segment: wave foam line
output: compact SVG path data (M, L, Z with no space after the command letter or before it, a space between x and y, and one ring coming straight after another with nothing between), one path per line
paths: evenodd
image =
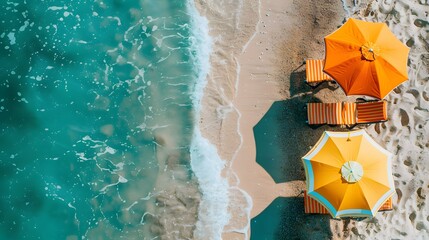
M191 53L194 52L193 56L197 75L197 79L193 91L193 104L196 111L195 116L195 125L193 137L191 144L191 167L197 178L199 183L199 188L202 194L202 197L199 208L198 217L194 234L195 239L222 239L222 234L224 227L228 224L230 217L228 210L229 200L228 190L229 186L227 179L222 176L222 171L225 167L225 163L218 154L215 146L202 136L199 124L201 101L207 81L207 76L210 70L210 58L212 42L208 32L208 21L198 13L193 0L187 0L187 9L191 19L190 25L191 29Z

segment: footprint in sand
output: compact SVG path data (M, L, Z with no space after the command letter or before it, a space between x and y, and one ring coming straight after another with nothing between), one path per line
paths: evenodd
M409 118L409 117L406 111L405 110L401 108L400 111L401 125L404 126L408 126L410 121Z

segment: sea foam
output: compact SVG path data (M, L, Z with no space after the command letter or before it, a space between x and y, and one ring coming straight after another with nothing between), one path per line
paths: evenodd
M212 48L212 40L209 35L208 30L208 22L206 18L201 16L196 9L193 0L188 0L187 5L188 11L191 16L192 39L190 39L192 44L191 53L195 67L197 76L197 80L193 89L193 103L195 110L195 127L191 147L191 166L198 180L200 189L202 196L199 208L198 218L194 235L195 239L221 239L222 232L224 227L229 221L228 205L229 201L228 194L228 181L221 175L226 163L219 157L216 147L203 137L200 130L199 122L201 106L201 101L207 81L206 78L210 70L210 55Z

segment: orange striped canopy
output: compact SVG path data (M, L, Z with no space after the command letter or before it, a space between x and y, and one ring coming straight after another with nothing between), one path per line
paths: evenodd
M350 18L344 25L331 34L325 37L325 46L326 50L324 71L332 77L342 88L347 95L364 95L382 99L397 86L408 79L407 68L407 64L409 48L399 41L389 29L385 23L372 23Z
M391 154L380 146L363 130L348 132L325 132L314 147L302 158L306 175L307 194L325 207L333 217L373 217L383 204L394 192L394 187L393 176L391 170Z

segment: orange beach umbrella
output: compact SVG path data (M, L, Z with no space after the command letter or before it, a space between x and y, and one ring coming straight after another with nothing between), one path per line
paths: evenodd
M385 23L373 23L350 18L344 25L331 34L325 37L325 45L326 51L324 69L325 72L335 79L347 95L364 95L382 99L392 90L397 86L408 79L407 68L407 63L409 48L396 38Z
M333 217L373 217L386 200L394 194L394 183L391 168L391 154L379 145L363 130L348 132L333 132L325 131L317 143L302 159L306 175L306 182L308 195L322 204L330 212Z

